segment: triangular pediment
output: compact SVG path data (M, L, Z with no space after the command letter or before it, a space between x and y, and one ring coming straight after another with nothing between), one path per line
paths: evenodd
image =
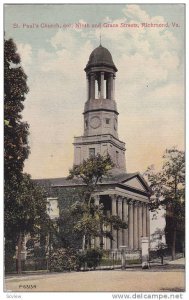
M128 179L121 182L121 184L130 188L144 192L149 192L149 187L146 183L142 176L138 174L134 176L133 177Z

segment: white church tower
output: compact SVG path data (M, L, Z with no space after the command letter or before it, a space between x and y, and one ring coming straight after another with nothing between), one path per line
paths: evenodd
M89 60L85 68L87 83L87 100L84 109L84 132L83 136L77 137L74 138L74 164L78 165L85 159L89 158L92 155L100 154L103 155L109 153L115 166L114 172L118 173L122 173L126 172L125 155L125 143L119 140L118 135L118 114L115 98L115 81L117 69L112 59L111 53L101 45L93 50L90 55Z

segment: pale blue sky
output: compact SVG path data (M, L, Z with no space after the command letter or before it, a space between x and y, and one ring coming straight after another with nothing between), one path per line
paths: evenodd
M184 145L184 17L184 4L164 4L122 5L113 4L63 5L6 5L4 9L5 16L4 20L6 36L13 38L18 46L18 50L21 55L23 67L28 77L28 85L30 89L25 104L24 118L30 125L30 138L31 154L26 164L26 169L34 178L66 176L73 162L73 136L83 135L83 110L86 99L86 88L84 67L92 50L99 45L99 37L100 31L91 28L80 30L69 29L65 30L36 28L32 29L13 28L13 24L17 23L21 28L24 24L59 23L68 23L83 22L91 24L109 22L115 23L126 22L142 23L140 22L169 23L169 28L161 29L154 28L126 29L114 28L102 29L102 43L112 54L114 62L118 69L116 80L116 98L119 114L119 125L118 130L120 139L126 142L126 152L127 172L143 171L151 164L161 165L161 157L164 150L175 145L182 149ZM178 23L180 27L172 27L172 22Z
M123 15L122 11L126 6L122 4L82 4L52 4L43 4L33 5L29 4L25 5L20 5L5 5L4 10L4 20L5 30L9 32L10 35L14 36L17 41L21 42L25 42L29 39L35 46L43 45L44 47L48 47L47 43L45 43L46 38L48 39L52 34L54 30L33 30L32 34L30 34L30 30L21 29L19 30L15 30L11 27L14 22L19 23L25 23L58 22L62 22L67 23L78 22L81 18L90 23L93 22L97 23L102 22L105 17L108 17L113 19L119 19ZM140 8L146 11L151 17L156 16L163 16L166 21L170 23L173 22L177 22L181 25L179 29L170 28L170 29L178 39L182 41L184 36L184 4L140 4ZM98 41L94 41L94 46L98 45ZM41 40L41 34L43 37ZM82 44L82 39L80 41Z

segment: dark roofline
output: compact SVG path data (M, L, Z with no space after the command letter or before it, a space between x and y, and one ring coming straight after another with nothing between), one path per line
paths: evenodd
M149 195L152 192L149 186L145 180L139 172L134 172L136 173L123 173L116 175L113 174L108 177L103 178L103 181L98 183L100 184L101 186L113 184L111 185L117 185L117 184L123 187L123 182L126 182L135 177L138 177L141 183L148 192L145 193ZM81 187L87 185L81 181L82 180L76 179L68 180L67 177L62 177L64 178L57 178L37 179L33 179L40 184L50 183L50 184L53 188L58 187L74 187L79 186ZM132 189L140 192L140 190L130 187L127 188Z

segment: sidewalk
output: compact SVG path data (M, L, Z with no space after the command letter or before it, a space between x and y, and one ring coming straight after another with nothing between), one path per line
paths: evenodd
M184 265L185 267L185 258L180 258L178 259L177 259L173 261L168 261L167 263L171 265Z
M162 270L162 271L171 270L178 270L185 269L185 258L180 258L173 261L167 260L165 258L163 265L159 261L150 263L150 268L145 270L155 271ZM50 272L47 270L42 270L40 271L25 271L20 275L16 273L8 274L5 275L5 278L10 278L21 277L37 275L39 276L42 275L50 275L57 274L57 272ZM102 271L121 270L121 265L114 265L114 267L112 266L99 266L94 270L89 270L83 271L85 270L80 271L81 273L86 272ZM125 271L137 271L142 270L141 264L134 264L130 265L128 264L124 270ZM60 272L63 273L69 273L69 271L63 271L65 272ZM75 271L70 271L73 272L77 272Z

